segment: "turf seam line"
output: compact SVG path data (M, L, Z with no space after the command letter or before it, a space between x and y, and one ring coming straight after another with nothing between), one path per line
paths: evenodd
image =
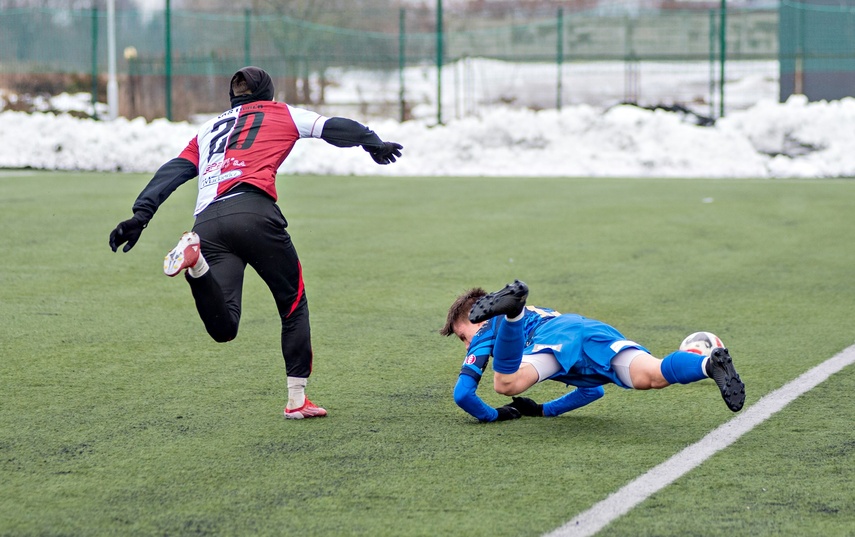
M545 537L578 537L594 535L613 521L627 513L641 502L698 466L714 454L730 445L744 434L763 422L801 395L812 389L836 373L855 362L855 344L763 397L738 415L709 433L699 441L689 446L608 496L560 527L546 534Z

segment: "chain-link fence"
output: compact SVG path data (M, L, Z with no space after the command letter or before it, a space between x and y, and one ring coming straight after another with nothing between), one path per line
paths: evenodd
M448 14L438 25L436 13L423 9L401 10L392 25L386 12L377 31L324 25L280 15L244 13L219 14L176 11L165 12L117 11L116 24L121 115L184 119L220 111L227 106L227 83L234 71L246 64L262 65L275 79L278 99L329 114L339 113L357 117L377 115L402 118L435 117L437 121L474 114L492 106L523 106L541 109L581 103L604 106L628 101L648 106L681 105L712 116L770 97L778 98L779 9L717 9L665 10L614 15L559 10L520 21L474 21ZM107 66L107 12L100 10L7 9L0 12L0 84L26 89L60 84L55 90L93 91L104 101ZM730 99L721 82L752 77L759 80L755 94L740 92L741 101ZM362 26L372 14L359 13Z

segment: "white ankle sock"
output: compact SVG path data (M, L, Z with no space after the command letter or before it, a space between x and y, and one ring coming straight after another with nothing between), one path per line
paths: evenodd
M287 407L288 408L293 410L302 407L305 403L305 389L308 378L293 377L289 376L287 378L289 397Z
M187 269L189 275L194 278L198 278L202 276L209 270L209 266L207 262L204 257L200 254L196 264L191 267Z
M515 322L520 320L523 319L526 309L525 311L525 307L520 313L520 314L512 318L506 315L506 317L507 321L511 322Z

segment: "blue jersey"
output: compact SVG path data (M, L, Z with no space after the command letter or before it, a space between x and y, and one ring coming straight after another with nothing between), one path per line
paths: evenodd
M468 375L479 381L487 365L496 341L496 333L499 321L504 317L500 316L489 319L476 334L468 346L467 355L461 371L461 375ZM526 348L530 345L536 329L546 322L560 315L552 309L527 307L524 316L524 332L526 340Z
M496 334L499 322L503 317L493 317L486 321L470 342L467 352L454 392L454 401L469 414L484 422L495 421L498 414L496 410L482 401L476 394L477 387L492 355L492 351L496 341ZM559 315L555 310L542 308L526 307L524 319L524 331L527 342L538 327Z
M612 383L625 387L611 367L611 359L622 350L629 348L647 349L625 338L619 331L607 324L575 314L560 314L551 309L527 307L525 311L524 324L525 349L522 354L552 353L562 368L548 379L585 389L598 388L605 384ZM496 332L502 317L496 317L486 322L470 342L454 394L455 402L467 412L482 421L494 421L498 413L478 398L475 392L492 353L496 340ZM597 392L602 395L601 387Z

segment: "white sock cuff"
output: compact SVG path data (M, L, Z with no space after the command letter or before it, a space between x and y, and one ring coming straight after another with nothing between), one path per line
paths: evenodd
M520 314L512 318L506 315L506 320L509 322L516 322L522 320L524 317L526 311L524 307L523 309L520 313Z
M209 266L207 262L204 257L200 253L199 257L195 265L187 269L189 275L194 278L199 278L209 271Z
M287 379L288 389L302 387L304 388L307 384L307 378L297 377L288 376Z

